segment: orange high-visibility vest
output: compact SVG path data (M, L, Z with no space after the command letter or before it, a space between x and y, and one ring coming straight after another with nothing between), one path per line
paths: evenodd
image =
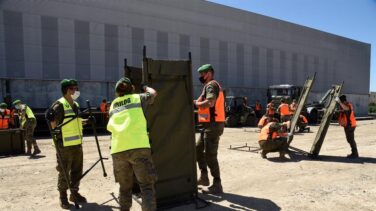
M304 115L300 115L300 117L303 123L308 123L308 121Z
M12 117L11 114L10 110L6 109L5 110L4 114L1 114L0 112L0 129L7 129L9 128L9 124L11 120Z
M340 125L344 127L348 127L349 122L351 127L356 127L356 121L354 113L352 104L348 102L344 104L349 107L350 111L350 115L347 116L345 110L342 109L342 106L339 112L339 115L338 120Z
M258 123L258 127L264 127L268 122L268 117L264 116L262 116Z
M273 105L274 104L271 103L267 104L267 115L272 116L275 114L275 110Z
M210 122L214 120L216 122L224 122L225 120L224 98L224 96L223 91L220 85L217 81L213 80L219 87L220 89L219 94L216 100L215 106L210 108L203 108L199 107L198 110L198 119L200 123L205 123ZM205 91L206 86L204 86L204 95L206 94ZM213 117L214 114L214 119Z
M270 125L274 124L274 122L271 122L269 123L261 129L261 131L259 135L259 141L264 141L269 139L270 131ZM272 141L273 140L278 137L278 133L279 132L275 131L271 134Z
M100 105L100 110L102 113L106 113L106 108L107 104L102 102Z
M290 115L289 107L288 104L284 103L282 103L279 107L280 114L281 116L285 116Z
M262 108L260 103L256 103L255 106L255 110L257 111L261 111Z

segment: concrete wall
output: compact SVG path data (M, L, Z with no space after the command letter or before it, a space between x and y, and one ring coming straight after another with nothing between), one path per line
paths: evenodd
M370 65L370 45L368 44L268 17L199 0L100 0L94 1L72 0L31 1L25 0L2 0L0 5L0 78L8 78L16 85L19 81L14 79L34 79L26 83L26 91L43 91L37 85L54 83L64 78L74 78L94 84L89 91L81 88L82 92L98 92L87 95L102 95L102 84L115 82L123 73L123 59L127 57L129 65L141 67L142 58L142 46L147 45L147 56L154 58L169 59L188 59L188 51L192 52L193 70L205 63L211 63L216 71L216 77L229 94L248 96L251 102L257 99L266 101L266 88L272 84L284 84L288 83L302 85L307 77L317 72L317 79L312 91L323 94L332 84L345 82L343 92L354 96L360 101L357 110L361 113L366 113L366 107L364 103L369 91ZM51 103L49 98L36 99L20 89L12 90L10 94L29 99L29 104L36 106L45 106ZM196 79L194 83L196 97L200 92L201 86ZM194 70L194 78L199 76Z

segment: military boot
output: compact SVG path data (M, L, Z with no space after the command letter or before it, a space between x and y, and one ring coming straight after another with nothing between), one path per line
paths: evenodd
M27 142L27 150L26 155L31 155L31 149L32 147L31 143Z
M87 203L87 199L78 193L78 191L73 191L70 196L69 199L69 201L74 202L76 198L77 202L78 203Z
M63 209L68 209L70 208L70 204L69 204L66 191L61 191L59 192L60 196L60 207Z
M355 152L351 152L353 153L347 155L347 158L352 159L360 157L359 156L358 152L356 150Z
M221 180L219 179L214 179L213 184L209 187L206 189L202 190L202 193L205 194L212 194L216 195L221 194L223 193L223 189L221 184Z
M34 151L32 155L34 156L41 153L41 151L38 146L35 146L34 149Z
M201 173L200 177L197 182L197 185L208 186L209 186L209 182L208 173L207 171L201 171Z
M264 150L262 150L261 155L262 158L265 159L268 157L266 156L267 154L268 153Z

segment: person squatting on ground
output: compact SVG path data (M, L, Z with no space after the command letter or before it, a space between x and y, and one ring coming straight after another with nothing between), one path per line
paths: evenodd
M339 123L344 129L347 141L350 145L351 149L351 154L347 155L348 158L358 158L359 156L357 148L357 144L356 144L354 136L354 132L356 128L357 123L355 118L354 111L353 107L351 103L347 101L346 96L347 95L341 95L340 97L335 99L336 101L340 106L339 115L338 119Z
M61 81L61 89L63 96L55 102L54 102L50 108L53 112L53 115L50 120L51 128L54 129L59 125L68 121L73 117L77 117L75 119L62 127L59 133L56 137L57 141L57 146L59 149L61 156L63 167L60 164L58 156L56 154L57 162L58 179L57 188L59 192L60 206L64 209L69 209L70 205L68 201L67 194L68 185L64 176L62 168L64 168L69 178L72 185L72 192L68 200L72 202L76 199L78 203L85 203L88 201L79 192L80 179L83 171L83 152L82 148L83 128L83 119L77 116L79 113L79 104L75 101L80 95L77 81L73 79L65 79Z
M201 172L200 178L199 178L197 183L198 185L209 186L208 172L207 167L209 167L213 180L212 186L203 190L203 193L219 194L224 192L221 183L220 170L217 157L218 153L218 146L221 134L223 134L225 118L224 103L224 97L222 89L219 83L214 80L214 69L209 63L201 66L198 70L200 76L199 81L204 84L202 93L197 100L194 100L194 105L198 107L198 120L203 126L202 134L196 144L196 152L198 165Z
M282 124L275 122L269 122L267 125L262 128L260 133L259 136L259 143L260 147L262 150L261 155L263 159L267 158L267 153L272 152L279 152L280 154L280 158L285 159L286 159L285 155L288 149L287 136L287 128L286 124Z
M37 125L37 122L35 117L31 109L25 104L23 104L21 100L14 100L13 104L19 117L19 121L21 126L21 128L25 130L25 137L27 145L27 150L26 154L31 156L31 152L32 146L34 149L32 155L36 155L40 153L41 153L41 151L38 146L35 138L34 137L34 131Z
M110 118L106 129L111 132L111 150L115 180L120 185L119 194L119 202L122 211L129 210L132 205L132 198L133 176L134 175L141 189L142 205L142 210L147 211L156 210L156 205L155 184L157 177L151 154L151 149L147 129L147 122L144 113L147 105L152 103L157 94L155 90L146 86L142 87L145 93L138 94L134 94L134 87L129 79L125 77L119 80L115 87L116 98L112 101L109 113Z
M260 118L260 119L258 123L258 128L261 129L270 122L279 122L278 119L274 118L275 117L267 116L266 114L264 115Z

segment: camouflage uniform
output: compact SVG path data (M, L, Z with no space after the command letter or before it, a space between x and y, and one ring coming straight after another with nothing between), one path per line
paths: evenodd
M21 128L25 130L25 138L27 146L27 154L31 154L31 150L33 146L34 150L34 154L36 154L40 153L40 150L34 137L34 131L37 125L36 119L32 117L30 119L27 115L26 112L26 108L21 111L19 109L18 113L20 118L19 119L21 123L24 121L26 122L22 125L21 124Z
M134 150L129 150L118 153L112 154L113 161L113 165L115 180L120 185L119 192L119 202L122 210L128 210L132 205L132 200L133 174L135 174L137 180L140 186L142 197L142 210L156 210L155 189L154 184L156 180L156 173L154 165L152 160L151 153L151 149L132 149Z
M32 136L34 135L34 131L37 125L36 119L34 118L28 118L22 128L25 130L25 137L27 145L27 153L31 153L31 149L33 145L34 150L39 149L38 144L37 146L36 139Z
M61 154L62 162L72 185L72 191L78 192L79 188L79 183L80 185L79 178L81 177L83 169L83 156L82 145L78 145L65 147L63 146L63 142L61 134L57 134L57 146L59 149ZM58 180L57 187L59 192L66 192L68 188L68 184L67 184L59 161L57 156L57 164L56 168L58 172ZM52 109L56 112L55 120L57 125L61 124L64 119L64 109L62 104L57 101L52 105ZM78 114L78 107L74 104L72 108L75 113Z
M218 152L218 148L220 137L223 133L224 127L224 123L214 122L204 123L203 124L204 129L196 145L196 153L198 165L201 171L207 172L207 167L209 167L211 174L215 180L220 181L220 170L217 157ZM206 86L203 94L206 94L205 99L217 99L220 89L218 85L214 82L209 82Z
M115 180L120 185L119 192L119 202L122 210L129 210L132 205L132 188L134 184L133 178L135 177L139 185L141 190L142 204L142 210L156 210L156 204L155 189L154 185L157 178L155 167L153 161L152 162L151 149L149 148L143 148L141 149L133 149L113 154L112 155ZM153 102L154 98L150 93L144 93L140 95L142 107L144 112L149 104Z

